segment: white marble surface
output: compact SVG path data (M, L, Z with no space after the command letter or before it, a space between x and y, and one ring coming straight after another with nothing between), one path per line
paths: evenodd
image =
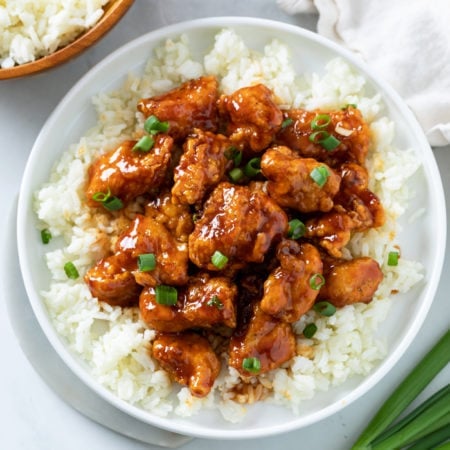
M245 15L283 20L313 29L315 16L291 17L283 14L272 0L221 1L197 0L136 0L135 4L118 26L95 47L66 65L49 72L29 78L0 82L0 196L3 209L0 224L1 249L5 249L6 239L12 239L8 229L14 213L15 202L27 157L43 123L65 93L89 68L119 46L143 33L164 25L194 18L218 15ZM96 424L67 405L38 376L25 357L15 336L6 311L6 301L13 293L5 288L12 284L4 282L0 287L0 356L1 360L0 379L0 448L11 450L59 450L99 449L117 450L152 449L157 447L136 442ZM443 274L436 298L425 322L416 339L394 369L371 391L339 413L315 425L290 433L265 439L233 442L226 441L194 440L184 446L185 450L227 449L231 446L248 450L281 448L285 450L305 448L312 450L347 450L360 430L393 388L409 371L449 326L448 293L450 289L450 251L447 251ZM446 192L450 193L450 148L435 149ZM425 396L450 379L450 371L448 366L424 393ZM10 277L8 254L2 251L0 272ZM16 289L21 289L19 280Z

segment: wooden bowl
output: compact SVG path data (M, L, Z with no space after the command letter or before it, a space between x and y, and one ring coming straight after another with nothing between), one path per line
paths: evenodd
M0 80L21 77L44 71L68 61L94 44L104 36L118 22L131 6L135 0L111 0L104 8L104 13L100 20L91 28L79 36L73 41L67 45L48 55L42 57L31 62L5 69L0 69Z

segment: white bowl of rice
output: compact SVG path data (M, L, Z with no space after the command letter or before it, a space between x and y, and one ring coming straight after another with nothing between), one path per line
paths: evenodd
M18 249L23 279L34 313L53 347L75 374L97 394L138 420L182 434L225 439L240 439L271 435L303 427L337 412L372 388L392 368L416 336L431 305L439 281L445 252L446 217L443 191L434 156L416 120L397 94L353 55L319 36L291 25L258 19L221 17L183 23L156 30L120 48L85 75L64 98L48 120L35 143L24 174L18 206ZM93 298L82 277L69 280L63 270L64 262L72 261L82 276L99 258L95 220L83 200L87 169L97 155L133 135L142 124L135 107L138 99L158 94L205 74L215 75L224 94L261 81L274 91L283 107L338 109L356 103L370 129L371 141L366 163L370 176L370 188L383 202L387 220L381 228L354 234L345 251L354 256L369 256L378 262L385 276L371 302L345 306L328 318L310 310L293 325L299 349L309 348L307 353L301 351L284 365L243 386L238 374L223 361L222 369L209 395L195 398L186 386L180 386L150 357L149 346L156 333L141 320L138 308L112 307ZM310 340L302 335L305 324L313 320L318 329ZM393 249L401 250L397 266L388 265L387 254ZM48 245L43 245L38 232L46 227L54 237Z

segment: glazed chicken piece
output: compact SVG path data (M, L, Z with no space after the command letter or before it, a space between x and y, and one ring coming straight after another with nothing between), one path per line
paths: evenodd
M230 341L229 360L229 365L239 371L242 376L247 377L254 375L262 374L279 367L295 355L296 345L294 334L291 325L280 321L262 311L259 306L256 306L249 323L244 326L235 332ZM246 365L245 363L247 358L256 358L259 362L260 368L256 371L249 371L245 369Z
M225 153L230 147L230 141L224 136L220 135L216 135L210 132L195 129L191 135L187 138L183 146L184 151L174 173L174 184L172 190L172 194L175 200L179 202L192 205L202 200L207 190L218 184L224 175L226 168L233 164L231 160L226 157Z
M159 331L175 332L193 328L211 328L219 325L232 328L236 327L236 314L235 301L237 293L237 287L227 277L212 277L206 273L191 278L187 286L178 289L178 300L176 305L170 306L159 304L156 300L155 288L151 287L144 289L139 299L140 310L144 321L151 327Z
M179 334L172 334L160 333L154 341L152 347L152 355L160 364L163 369L167 371L173 380L188 387L193 396L200 397L206 396L210 391L220 371L220 362L213 350L207 339L191 331L187 331Z
M191 80L184 83L180 86L166 93L153 97L140 100L137 106L139 110L147 117L154 115L161 121L169 121L169 126L168 133L177 140L183 139L190 133L193 128L200 128L204 130L216 131L218 120L216 103L218 98L218 83L215 77L211 76L204 76L197 79Z
M146 217L138 214L129 227L119 238L116 244L116 250L117 258L124 267L128 267L132 271L137 283L144 286L155 286L160 284L177 285L182 285L188 282L188 253L187 244L178 242L165 226L150 217ZM146 271L139 271L137 262L140 255L154 253L156 261L156 266L154 270Z
M335 149L328 151L322 147L319 143L314 143L309 140L311 134L315 131L311 127L311 123L316 116L323 113L321 110L313 111L308 111L300 109L289 110L285 112L284 119L292 119L292 123L281 130L277 135L277 143L287 146L298 153L302 156L308 158L313 158L326 163L334 168L340 163L344 161L351 161L364 165L367 153L370 139L369 128L362 117L361 112L356 108L350 106L340 110L327 112L331 119L330 124L320 130L326 131L341 142ZM340 130L340 133L335 130Z
M294 209L306 213L317 211L327 212L333 208L333 199L339 190L340 184L340 176L330 167L311 158L302 158L285 146L276 146L266 151L261 159L261 170L264 176L268 179L267 188L268 193L280 206ZM325 178L323 186L312 178L316 176Z
M93 296L112 305L128 306L138 301L142 286L154 286L162 283L177 285L182 285L186 283L188 278L187 273L188 259L187 244L178 242L162 224L151 218L138 215L130 225L119 237L115 246L115 254L101 260L86 273L85 280L89 287ZM153 253L156 258L156 269L147 272L140 271L138 267L138 255Z
M277 258L281 265L272 271L264 284L264 295L261 301L261 310L282 321L292 323L299 320L301 316L310 310L319 292L319 288L314 286L320 285L320 276L322 272L322 263L319 252L314 246L308 243L299 243L295 241L286 239L279 244L277 250Z
M346 163L341 165L339 169L341 174L341 189L335 200L336 203L342 206L353 221L355 231L361 231L382 226L385 221L384 209L378 197L368 189L368 174L366 169L354 163Z
M178 242L187 243L189 234L193 231L194 224L189 206L184 204L174 202L174 200L170 192L163 192L158 196L147 204L145 208L145 216L153 219L165 227Z
M87 203L93 207L101 205L92 198L97 193L108 193L119 198L122 202L126 203L138 196L158 188L164 180L166 172L170 162L173 139L167 135L160 134L155 137L155 144L149 152L133 151L136 141L126 141L114 150L102 155L89 167L86 193Z
M344 163L339 168L341 179L341 187L339 192L334 198L335 204L332 211L306 221L306 230L305 237L313 239L332 256L338 258L342 256L342 249L349 241L353 232L366 230L373 227L378 227L384 224L385 218L383 206L377 196L368 189L368 175L366 169L355 163Z
M96 265L89 269L85 275L84 279L90 290L92 296L113 306L118 306L125 307L130 306L138 302L139 297L142 287L137 284L132 273L121 265L116 255L112 255L99 261Z
M235 305L237 293L237 287L228 277L212 277L206 273L202 273L196 277L191 278L186 290L183 308L183 315L192 325L192 327L201 327L208 328L219 325L223 325L230 328L236 328L236 310Z
M219 112L228 123L227 128L227 132L233 144L242 149L248 149L254 152L260 152L269 146L280 129L283 121L283 114L276 104L272 91L262 84L256 85L239 89L230 95L224 95L220 97L218 104Z
M139 307L142 318L147 325L153 329L164 332L178 332L191 328L191 324L184 316L182 311L183 309L184 299L182 295L178 295L178 302L174 305L167 305L161 304L156 301L156 293L154 287L149 286L143 289L139 298Z
M338 260L331 258L324 258L324 270L325 284L321 287L318 298L324 300L328 301L337 307L342 307L360 302L365 303L369 303L372 299L377 289L383 278L383 274L378 263L370 257L360 257L349 260Z
M213 271L221 270L212 263L212 257L217 250L228 258L226 269L235 269L243 267L247 262L261 262L273 242L279 240L287 230L288 220L284 211L266 194L259 190L253 191L245 186L239 186L224 182L216 187L205 203L203 215L195 224L194 230L189 237L189 256L192 262L201 268Z
M342 249L349 241L351 237L351 233L354 228L354 222L346 212L331 211L318 217L310 219L305 222L306 231L304 235L305 238L312 239L332 256L338 258L342 257Z

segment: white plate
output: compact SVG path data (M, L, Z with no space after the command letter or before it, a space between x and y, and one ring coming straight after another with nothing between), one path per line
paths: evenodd
M152 32L120 48L95 67L72 88L52 114L43 128L32 150L23 178L18 207L18 241L19 259L25 286L38 321L54 348L76 375L107 401L138 419L156 426L187 435L228 439L263 436L287 431L313 423L334 413L366 392L388 372L413 340L425 318L437 288L444 258L446 235L446 219L443 189L433 154L416 120L395 92L386 84L376 79L362 63L351 54L318 35L287 24L252 18L212 18L178 24ZM93 95L119 87L128 73L141 70L153 48L166 39L186 33L196 54L201 55L211 46L214 35L224 27L234 27L251 48L260 49L275 37L287 44L293 53L293 59L299 72L305 70L322 72L325 65L332 57L340 56L349 62L366 78L369 88L381 93L387 114L396 124L396 136L394 144L401 148L414 148L423 165L412 181L418 194L414 201L415 208L426 208L426 213L412 224L405 224L400 237L401 248L407 248L409 258L421 261L426 269L426 281L405 295L398 296L388 320L382 326L388 345L388 355L366 378L355 377L339 387L317 394L313 400L305 402L303 411L297 417L285 408L259 404L252 406L246 418L238 424L227 423L216 412L206 411L191 418L162 418L123 402L93 379L82 362L68 350L54 329L38 293L48 287L49 275L43 260L43 249L36 228L37 220L32 209L33 193L48 179L52 165L70 144L77 141L95 122L96 118L91 99Z

